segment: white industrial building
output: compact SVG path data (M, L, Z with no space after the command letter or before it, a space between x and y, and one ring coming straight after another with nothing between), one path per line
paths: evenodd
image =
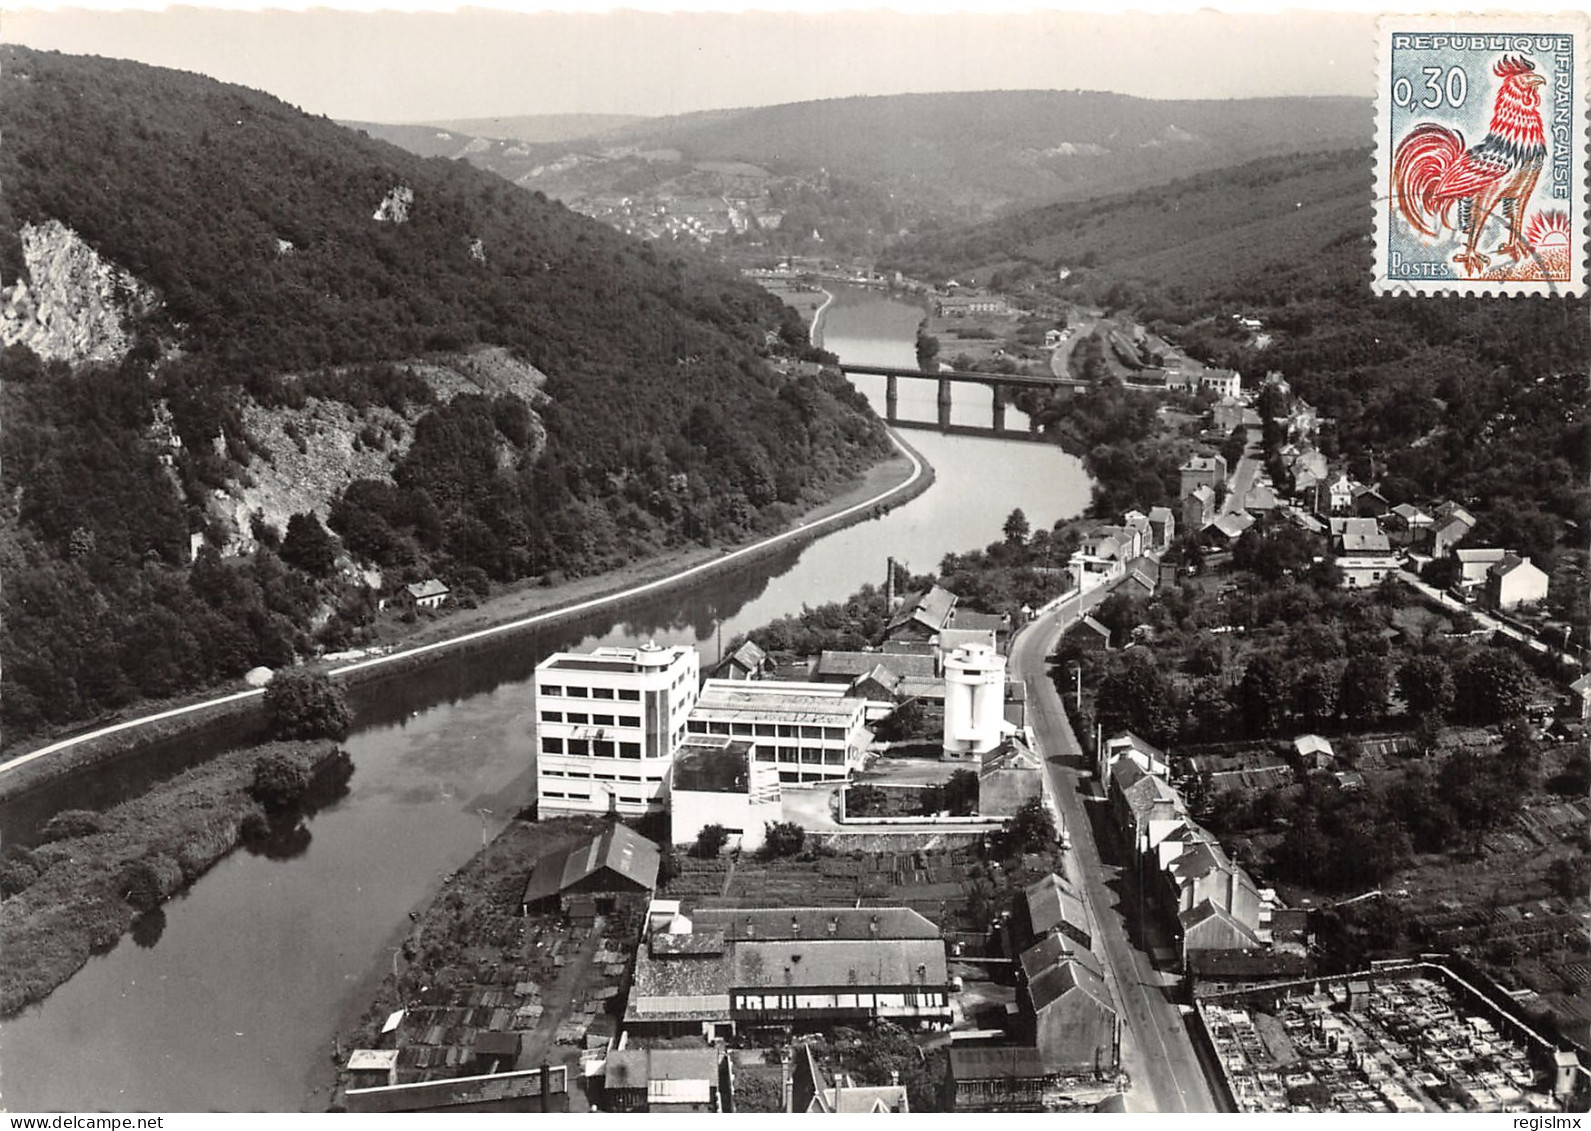
M698 652L688 644L665 648L650 643L642 647L603 647L588 653L555 653L538 664L535 675L537 714L537 799L540 812L576 811L640 815L665 808L670 762L686 735L686 721L699 692Z
M672 766L669 799L672 842L677 845L693 844L704 827L717 824L726 830L742 850L754 851L763 845L767 825L782 820L779 774L776 764L755 759L755 742L719 736L700 736L686 742L676 753Z
M866 700L847 695L847 688L834 684L766 680L742 681L713 679L705 683L687 722L687 732L693 741L704 736L718 736L755 741L755 760L776 764L781 783L841 781L860 765L870 736L865 723Z
M955 648L944 656L945 703L943 733L943 756L945 760L981 762L982 756L997 748L1008 728L1004 720L1005 658L988 644L974 643Z

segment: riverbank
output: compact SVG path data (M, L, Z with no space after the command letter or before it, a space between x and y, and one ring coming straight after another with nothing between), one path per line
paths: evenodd
M493 595L473 609L452 611L422 620L404 634L399 650L346 665L312 664L351 684L433 663L443 652L503 633L548 626L678 584L699 581L721 570L745 566L772 552L797 546L837 529L880 515L920 495L933 483L933 470L907 443L891 433L898 454L871 467L853 487L802 516L800 522L781 533L737 548L691 547L553 588L524 583ZM196 726L243 725L258 717L263 689L243 688L102 726L95 730L24 751L0 765L0 802L14 798L57 778L132 753L153 740L179 735Z
M488 996L501 1003L492 1009L511 1009L524 1039L520 1067L534 1067L559 1048L556 1034L576 1003L604 984L617 988L621 976L591 965L587 932L568 924L559 910L523 916L519 900L536 862L543 857L565 851L608 826L599 816L568 816L533 822L514 820L457 871L446 877L391 939L392 959L375 962L360 983L361 998L340 1021L330 1056L318 1062L309 1075L305 1111L337 1110L340 1089L346 1082L346 1055L354 1049L398 1046L446 1054L449 1044L460 1047L453 1021L443 1021L477 1008ZM384 1022L396 1010L407 1010L396 1035L383 1035ZM405 1062L400 1069L401 1083L425 1074L421 1066ZM623 952L632 950L637 936L625 933ZM472 1028L488 1029L483 1017Z
M835 295L824 287L819 290L825 297L821 305L813 312L809 327L809 343L819 349L823 349L823 326L824 316L833 304L835 300Z
M247 838L257 838L263 846L296 827L303 810L290 810L272 820L250 792L256 762L265 755L283 754L303 764L324 792L346 788L346 775L333 772L339 750L325 743L275 742L229 751L101 814L84 813L78 824L81 835L65 836L33 849L8 848L3 869L9 890L31 873L34 879L0 906L0 951L6 958L0 973L0 1018L41 1000L81 969L92 955L110 950L128 931L158 930L163 920L160 904L188 887Z

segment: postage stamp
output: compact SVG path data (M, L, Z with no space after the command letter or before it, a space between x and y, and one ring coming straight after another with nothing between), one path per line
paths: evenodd
M1574 295L1584 293L1586 273L1586 126L1588 19L1582 15L1542 16L1517 14L1383 18L1378 25L1379 67L1377 89L1374 291L1379 294Z

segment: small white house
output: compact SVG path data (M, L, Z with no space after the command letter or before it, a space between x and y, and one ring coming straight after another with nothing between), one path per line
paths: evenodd
M1489 568L1486 581L1488 605L1499 610L1508 610L1546 600L1550 580L1546 573L1533 565L1529 557L1508 553Z
M407 585L402 595L403 603L421 609L438 609L445 603L450 593L449 588L438 579L433 578Z

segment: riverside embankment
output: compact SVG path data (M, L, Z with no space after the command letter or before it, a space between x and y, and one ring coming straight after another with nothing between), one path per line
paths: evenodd
M349 685L415 671L444 659L444 652L481 644L499 635L576 618L607 606L616 610L666 588L705 583L721 571L746 567L772 554L858 522L877 518L930 488L935 472L906 441L892 435L895 454L868 471L855 486L807 515L790 529L739 547L681 549L620 570L548 589L524 585L491 597L476 608L429 618L405 636L405 643L356 662L312 664ZM121 720L14 755L0 763L0 804L38 790L45 783L114 758L148 752L199 732L210 732L228 746L256 739L260 732L259 707L263 688L235 688L225 692ZM48 798L29 807L35 815L51 808ZM6 827L6 834L27 837L24 828ZM188 748L202 757L207 744L202 742Z
M550 651L646 642L692 643L711 665L720 640L882 580L888 556L929 573L946 553L999 540L1004 517L1019 506L1036 527L1081 513L1091 488L1080 462L1049 446L920 432L911 443L937 473L931 488L885 515L771 551L693 582L653 590L619 607L605 606L439 652L447 661L404 672L398 664L372 669L389 675L349 685L354 727L343 744L356 766L347 794L306 820L290 855L232 852L164 908L164 931L152 947L124 940L109 953L95 957L39 1005L0 1025L6 1106L21 1110L280 1110L301 1105L323 1109L326 1097L308 1098L339 1031L369 1004L372 977L388 969L411 912L427 905L448 877L534 796L534 667ZM841 294L826 315L826 347L853 364L909 365L919 309L876 294L867 299ZM72 777L77 789L89 788L114 773L131 774L140 759L118 759ZM934 419L933 386L922 382L928 395L918 418ZM857 383L881 409L884 390ZM61 1064L91 1064L93 1072L62 1072Z

